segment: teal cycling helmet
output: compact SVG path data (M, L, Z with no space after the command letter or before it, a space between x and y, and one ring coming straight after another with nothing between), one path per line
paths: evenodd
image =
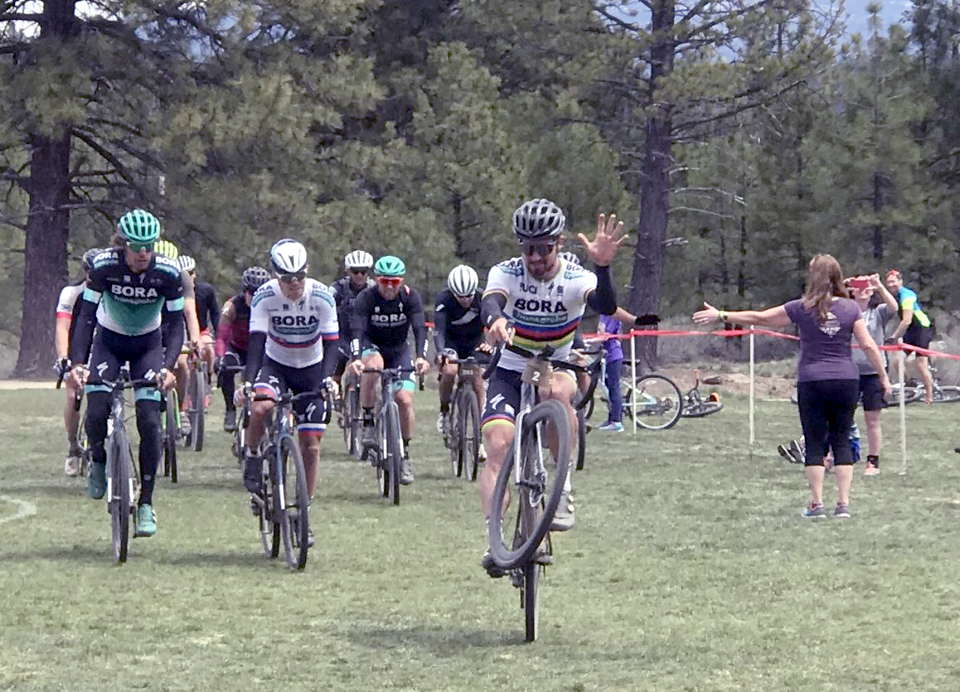
M160 238L161 226L159 220L150 212L140 209L133 209L122 216L118 223L118 230L127 241L146 243L153 242Z
M403 261L397 257L393 256L384 256L379 258L374 266L374 271L378 276L391 277L401 277L405 275L405 265Z

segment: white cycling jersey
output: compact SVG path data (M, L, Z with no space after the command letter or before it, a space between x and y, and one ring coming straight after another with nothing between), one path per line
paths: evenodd
M323 340L333 340L340 336L335 302L326 285L313 279L307 278L301 299L293 301L283 297L278 278L261 285L252 299L249 332L267 333L265 353L272 361L294 368L303 368L321 362L324 354Z
M75 307L86 286L86 281L79 284L66 286L62 290L59 297L56 310L56 315L58 318L62 317L72 319Z
M498 293L507 297L503 313L516 327L513 341L517 346L537 353L550 344L556 349L553 359L565 359L569 354L576 330L585 311L587 296L598 287L595 273L560 258L561 268L554 277L545 281L538 280L529 273L522 257L517 257L493 266L489 273L484 296ZM522 371L527 363L523 357L505 350L500 358L499 367L514 371Z

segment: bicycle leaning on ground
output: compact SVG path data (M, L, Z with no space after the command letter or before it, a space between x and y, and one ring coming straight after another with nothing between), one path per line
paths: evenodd
M475 481L477 477L480 455L481 436L479 403L473 385L473 381L480 364L476 356L456 360L457 367L445 431L444 442L450 453L451 468L454 475L468 481Z
M538 603L540 579L546 565L552 564L552 548L549 531L567 480L570 461L570 426L566 409L559 401L546 399L538 402L537 388L542 387L549 391L553 367L578 369L565 361L550 360L555 350L550 346L537 354L512 345L505 345L499 349L485 372L485 378L493 373L503 347L529 360L522 375L520 406L515 419L515 435L496 480L491 507L488 534L490 556L497 569L504 574L509 573L513 582L520 590L520 603L525 615L526 641L535 641L538 634L539 616ZM556 437L557 455L552 467L545 464L544 451L547 431ZM514 496L508 507L507 491L511 489Z
M363 449L362 458L370 460L377 470L378 492L396 505L400 505L400 469L404 450L403 445L399 406L396 402L393 394L400 386L403 377L413 371L411 368L364 368L362 373L376 373L380 377L381 389L375 419L377 447Z
M313 538L309 525L310 498L308 493L305 469L297 437L296 415L293 406L299 399L316 398L317 391L308 391L295 395L287 391L278 397L268 416L265 434L261 442L262 474L261 492L251 496L251 506L258 519L258 528L264 552L269 557L277 558L282 544L288 568L302 570L305 566ZM254 396L253 401L275 400L268 396ZM329 423L330 407L326 406L325 423ZM320 395L329 402L329 393L324 389Z
M701 418L719 412L723 407L718 395L714 394L709 395L707 399L703 399L699 390L700 379L699 370L694 370L695 382L694 386L684 394L680 416L688 418Z

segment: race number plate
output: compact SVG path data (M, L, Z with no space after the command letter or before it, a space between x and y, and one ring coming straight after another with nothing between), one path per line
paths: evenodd
M522 383L531 384L538 387L549 387L552 376L552 366L547 362L535 359L531 359L528 363L522 374L521 379Z

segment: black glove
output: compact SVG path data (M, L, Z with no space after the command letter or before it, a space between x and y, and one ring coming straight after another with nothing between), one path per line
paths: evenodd
M72 369L72 364L68 357L57 358L53 367L59 378L63 378Z

